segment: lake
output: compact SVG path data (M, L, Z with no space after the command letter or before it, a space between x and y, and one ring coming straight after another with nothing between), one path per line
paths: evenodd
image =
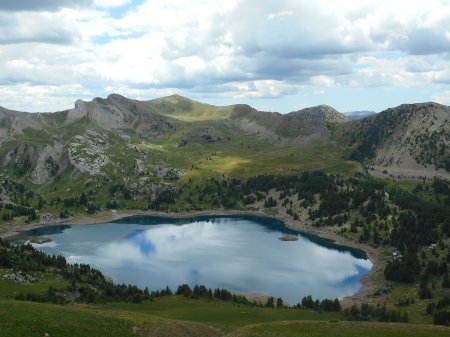
M173 291L180 284L198 285L202 284L209 288L225 288L231 291L266 294L282 298L291 304L296 304L305 296L311 294L313 298L342 298L361 290L360 278L373 267L362 251L334 244L328 240L296 232L285 227L281 221L269 218L253 216L207 216L187 218L144 217L127 218L108 223L91 225L65 225L40 228L24 233L30 236L43 236L53 241L34 246L48 254L61 254L71 263L87 263L109 276L117 283L134 284L143 288L147 286L150 290L158 290L169 286ZM286 235L297 238L297 241L283 241L278 238Z

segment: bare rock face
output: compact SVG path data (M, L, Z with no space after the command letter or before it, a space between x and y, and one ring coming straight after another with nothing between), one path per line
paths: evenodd
M129 117L132 113L127 106L124 106L127 101L124 97L123 101L119 95L111 95L107 99L95 98L93 101L87 102L78 99L75 103L75 108L68 111L66 121L68 123L81 119L85 117L99 127L108 130L114 129L129 128L133 119Z
M30 178L33 183L38 184L43 184L52 180L53 177L55 176L67 166L67 161L64 157L65 153L65 145L60 143L56 143L52 146L48 145L39 152L39 156L35 167L31 173Z
M39 155L39 149L35 146L29 144L25 142L18 142L11 150L7 152L3 163L5 166L10 165L14 165L19 166L27 162L32 163L36 161Z
M102 175L101 169L110 162L109 158L104 153L108 146L106 139L97 132L89 130L84 134L75 136L69 144L68 153L70 162L80 172L95 176L96 175Z
M82 100L77 100L75 103L75 108L68 111L66 119L66 123L68 124L72 122L80 119L87 115L87 107L88 103Z

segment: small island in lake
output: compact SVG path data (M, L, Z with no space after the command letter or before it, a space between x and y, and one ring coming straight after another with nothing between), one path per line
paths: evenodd
M298 237L296 236L288 235L284 235L278 238L278 239L282 241L297 241L298 239Z
M49 238L45 237L32 237L30 240L31 243L38 244L42 244L47 243L53 241Z

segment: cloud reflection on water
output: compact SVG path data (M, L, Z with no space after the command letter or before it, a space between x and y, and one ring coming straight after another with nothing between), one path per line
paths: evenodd
M304 296L310 294L314 297L325 298L343 297L353 293L360 289L359 277L371 269L372 265L369 260L357 259L348 252L342 252L321 246L299 235L299 241L288 242L277 240L282 234L282 227L277 230L263 226L254 220L218 218L213 221L195 221L182 225L165 224L161 225L107 224L92 226L74 226L63 233L50 236L57 244L46 249L56 250L66 256L74 256L77 262L90 263L112 277L117 282L131 283L159 290L167 285L173 289L180 283L203 284L210 288L221 287L244 292L259 292L281 297L291 303L297 303ZM72 235L71 231L76 231L78 235ZM108 226L107 230L101 227Z

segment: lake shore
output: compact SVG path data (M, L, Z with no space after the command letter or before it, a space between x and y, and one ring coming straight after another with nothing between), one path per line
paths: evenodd
M182 212L166 212L152 211L130 210L118 210L104 211L94 214L76 214L68 219L52 218L47 218L47 221L23 225L17 224L10 225L9 227L0 229L0 238L5 238L17 235L24 231L50 226L64 225L98 224L113 221L132 216L159 216L181 218L201 216L251 215L267 217L283 221L286 227L300 232L319 236L319 237L331 240L340 245L363 250L373 265L370 271L361 278L363 288L356 293L341 300L342 307L347 307L355 303L368 302L372 302L372 297L376 290L384 287L388 284L383 275L383 272L386 261L383 256L381 251L366 244L360 243L346 238L336 232L336 227L314 227L306 224L302 221L295 221L288 214L281 212L274 214L262 211L250 211L226 210L221 209L217 210L200 211Z

